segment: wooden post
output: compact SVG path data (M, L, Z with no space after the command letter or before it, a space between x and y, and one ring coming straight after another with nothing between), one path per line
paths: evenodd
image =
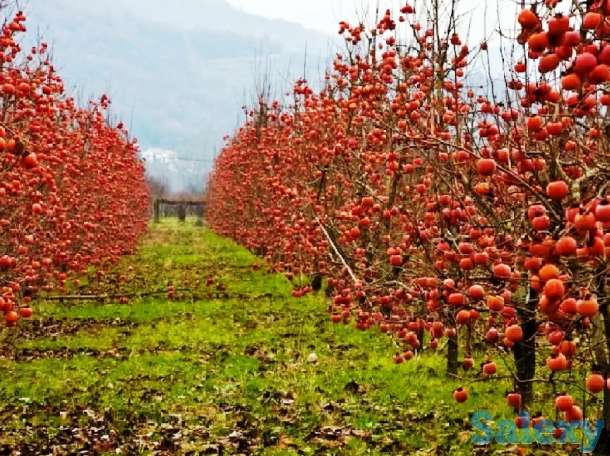
M203 205L201 204L196 204L195 207L195 211L197 218L195 225L199 227L203 226Z
M179 204L177 210L178 219L182 222L184 222L186 218L186 209L185 204Z
M160 221L160 212L159 214L160 204L159 199L155 198L153 206L154 216L154 223L159 223Z

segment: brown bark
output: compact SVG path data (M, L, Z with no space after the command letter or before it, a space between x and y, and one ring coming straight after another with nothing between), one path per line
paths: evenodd
M600 346L604 349L597 350L596 355L596 361L605 378L608 378L610 374L610 362L608 358L610 351L610 312L607 304L604 299L604 304L600 307L600 311L603 322L599 318L597 322L603 323L603 332L602 336L605 340L605 344ZM598 455L606 455L610 454L610 390L604 387L603 395L602 418L604 421L604 426L593 454ZM600 298L605 295L597 295ZM597 291L603 291L603 284L602 289Z
M447 376L457 376L459 364L458 359L458 335L456 335L448 338L447 353Z
M522 397L522 403L524 407L532 403L533 399L533 380L535 376L536 364L536 325L535 310L538 297L538 293L531 289L529 295L523 307L518 312L522 322L521 326L523 333L523 340L515 344L513 351L517 377L516 384L516 391L520 393Z

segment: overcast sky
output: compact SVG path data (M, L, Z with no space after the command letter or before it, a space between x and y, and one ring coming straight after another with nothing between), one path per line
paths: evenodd
M377 5L384 9L389 7L396 9L405 4L405 0L227 0L233 5L247 12L272 18L279 18L302 24L306 27L335 35L338 29L338 21L343 20L352 21L368 10L373 11ZM500 16L503 28L511 28L515 22L517 8L515 0L459 0L459 11L464 14L463 24L471 22L471 39L481 40L484 34L484 18L487 4L487 28L488 34L497 24ZM423 0L416 1L412 0L408 3L423 5Z
M365 0L295 0L290 1L284 0L227 0L233 5L247 12L272 18L279 18L299 23L309 28L333 34L338 30L337 22L351 15L358 4L362 9L362 6L373 2Z

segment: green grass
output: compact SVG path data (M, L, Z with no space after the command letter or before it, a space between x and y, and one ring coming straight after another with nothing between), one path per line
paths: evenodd
M456 406L450 394L460 384L445 377L443 354L427 354L400 365L394 364L395 341L375 330L361 332L350 325L331 324L325 311L327 305L323 294L297 299L290 297L291 284L282 276L251 268L262 261L233 243L205 229L167 219L152 228L136 256L125 258L114 273L100 279L92 273L85 281L92 290L113 290L122 293L163 288L168 283L194 290L168 302L167 297L134 298L129 304L85 302L66 304L40 301L36 306L42 327L29 323L1 334L3 344L12 351L0 361L0 423L0 448L20 449L23 454L44 454L54 451L76 452L85 449L101 454L119 449L125 454L198 454L208 452L272 454L387 454L470 455L474 451L469 442L469 416L474 410L490 409L498 416L511 416L502 399L508 385L501 382L477 382L468 403ZM228 296L200 300L197 296L214 290L222 282ZM502 454L515 448L478 448L478 454ZM52 323L58 328L49 334L43 330ZM209 276L216 278L212 286L205 283ZM307 360L315 352L318 362Z

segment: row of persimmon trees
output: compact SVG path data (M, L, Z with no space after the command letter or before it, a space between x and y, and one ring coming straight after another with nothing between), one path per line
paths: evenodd
M143 165L138 157L136 143L128 138L127 132L121 124L112 127L108 121L109 99L105 96L80 108L64 91L64 83L52 66L45 42L24 50L20 44L26 31L24 14L20 11L13 14L3 1L0 10L6 17L0 31L0 309L8 325L15 325L19 319L31 316L30 302L37 293L63 287L67 278L92 266L102 275L105 266L132 250L139 235L145 230L148 218L148 192Z
M583 419L583 412L600 413L606 422L605 445L610 427L609 353L610 335L607 277L610 248L610 126L607 115L610 98L610 1L549 0L525 7L516 17L512 44L505 34L501 59L486 41L470 48L459 35L449 4L442 19L438 3L404 6L397 17L387 10L372 28L340 22L340 32L346 38L346 52L336 56L319 92L302 80L296 82L291 103L263 100L247 112L247 120L222 149L209 183L208 218L214 228L263 255L289 277L324 276L332 293L331 318L337 322L355 319L358 328L376 327L393 334L405 347L394 359L401 363L423 348L435 349L447 341L447 373L456 376L473 367L475 355L482 368L470 378L496 377L496 360L505 359L515 388L506 398L515 409L534 408L534 390L553 387L556 411L569 420ZM469 78L480 61L506 61L503 84L492 92L469 87ZM467 379L463 388L454 392L455 400L468 400ZM296 296L310 292L311 285L295 289ZM561 390L582 391L576 399Z

